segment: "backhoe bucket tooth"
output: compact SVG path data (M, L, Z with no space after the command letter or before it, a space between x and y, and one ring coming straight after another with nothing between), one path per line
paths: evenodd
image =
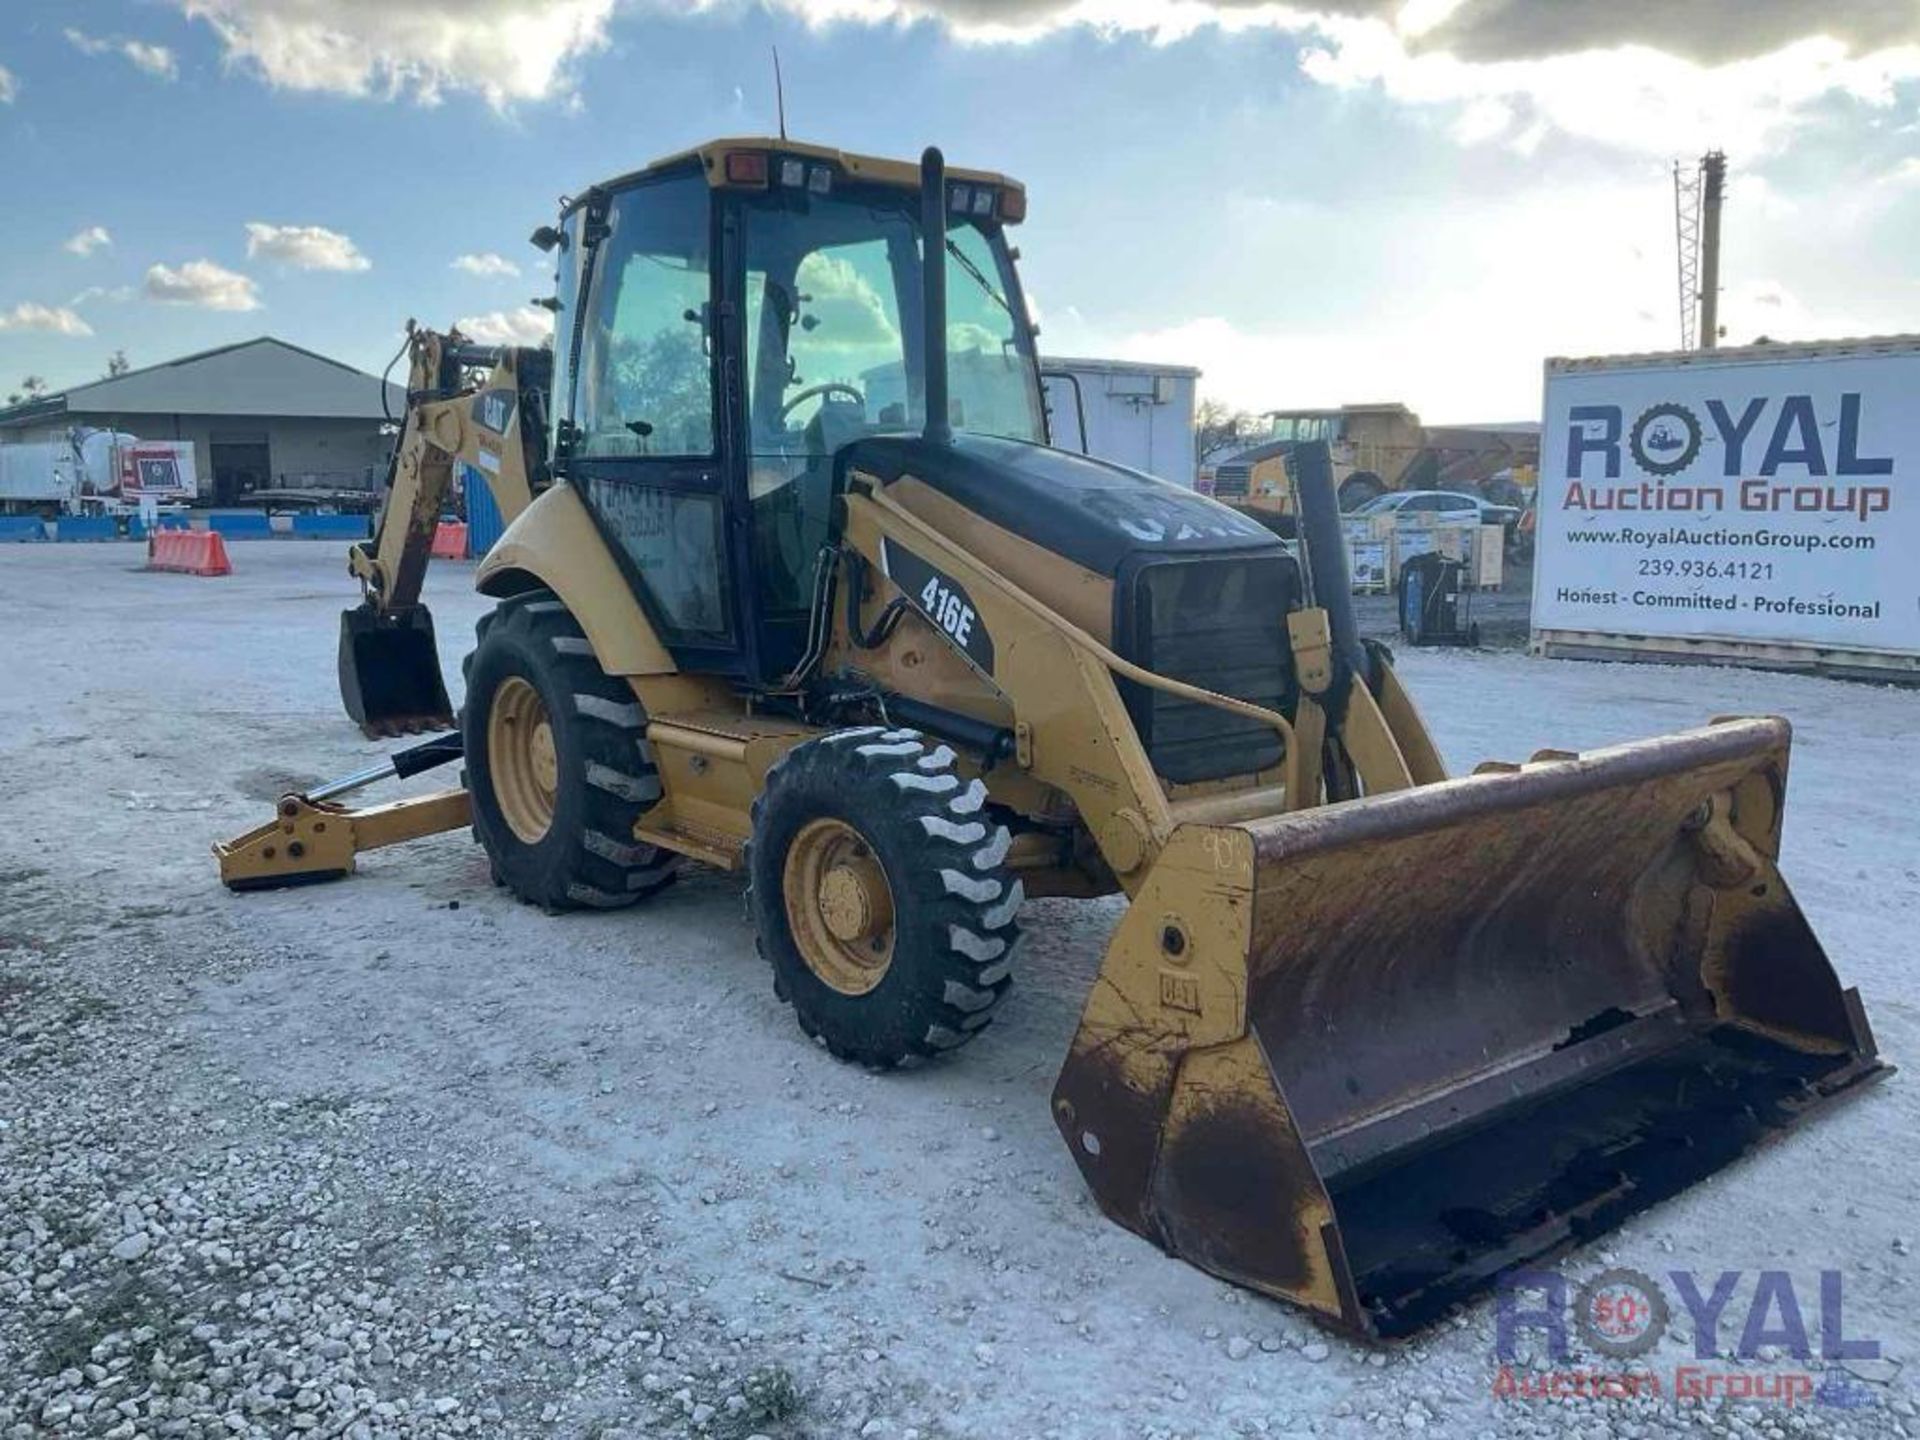
M376 738L448 729L454 720L441 673L431 614L425 605L416 605L384 615L364 604L342 612L338 664L341 693L347 712L368 736Z
M1776 867L1790 739L1785 721L1758 718L1235 825L1183 825L1172 835L1117 930L1054 1094L1056 1122L1107 1214L1206 1270L1307 1307L1359 1334L1390 1338L1415 1330L1513 1265L1542 1261L1701 1179L1839 1094L1883 1073L1856 991L1844 990Z

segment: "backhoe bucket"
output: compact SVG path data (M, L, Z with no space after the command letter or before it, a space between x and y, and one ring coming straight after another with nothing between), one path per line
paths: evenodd
M385 616L365 604L342 612L338 665L341 693L348 714L370 738L448 729L454 722L441 673L431 614L424 605L414 605Z
M1306 1306L1357 1334L1392 1337L1413 1331L1508 1268L1548 1257L1691 1185L1843 1091L1883 1072L1857 995L1843 988L1776 868L1790 738L1784 720L1742 720L1578 756L1547 754L1524 766L1235 825L1181 825L1154 864L1114 938L1054 1094L1055 1117L1088 1182L1111 1217L1209 1272Z

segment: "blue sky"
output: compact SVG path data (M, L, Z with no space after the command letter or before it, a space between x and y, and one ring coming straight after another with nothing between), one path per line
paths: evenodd
M1671 347L1677 335L1669 161L1718 143L1732 154L1722 314L1732 340L1920 331L1920 8L1840 0L1816 8L1786 0L1325 0L1319 9L1204 0L520 0L10 0L0 17L0 146L11 204L0 234L0 397L31 372L59 387L97 376L117 348L136 365L267 332L377 371L408 315L510 335L539 320L524 304L546 284L526 238L563 193L713 135L772 128L771 44L781 49L792 133L846 148L909 155L937 141L954 161L1010 171L1030 185L1030 218L1018 237L1046 351L1197 363L1204 391L1252 409L1397 398L1442 421L1536 416L1542 357Z

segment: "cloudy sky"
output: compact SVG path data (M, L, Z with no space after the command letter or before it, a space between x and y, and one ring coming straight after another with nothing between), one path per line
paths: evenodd
M1010 171L1031 187L1022 264L1049 351L1197 363L1207 392L1252 409L1396 398L1441 421L1537 417L1541 357L1670 347L1678 341L1670 162L1718 144L1731 154L1722 318L1732 341L1920 330L1920 0L1325 0L1298 8L1240 0L108 0L7 0L0 8L0 149L9 200L0 235L0 392L34 372L58 387L97 376L117 348L137 365L268 332L377 371L409 314L498 336L532 332L541 315L524 304L548 284L525 237L564 193L712 135L765 132L774 124L769 46L780 48L793 133L848 148L909 156L937 141L954 161Z

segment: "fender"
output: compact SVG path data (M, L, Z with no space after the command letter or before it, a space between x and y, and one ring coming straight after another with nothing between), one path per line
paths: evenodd
M658 637L577 492L563 482L548 489L514 519L477 569L474 586L482 594L502 599L539 586L553 591L578 621L603 669L609 674L636 676L676 674L678 667Z

